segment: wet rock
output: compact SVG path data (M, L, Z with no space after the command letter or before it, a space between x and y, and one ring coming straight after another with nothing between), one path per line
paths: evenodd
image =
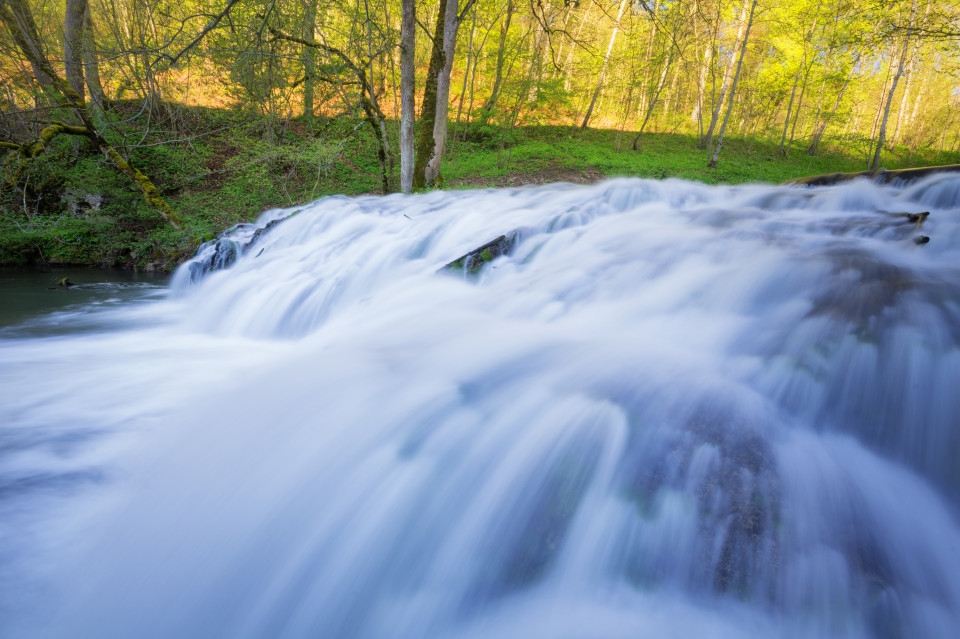
M938 173L949 172L960 172L960 164L892 170L880 169L860 172L824 174L792 179L783 184L794 184L812 186L822 186L833 185L862 177L866 177L881 183L889 183L897 179L905 181L910 181Z
M273 220L263 227L256 230L251 237L249 241L244 248L244 252L248 252L262 237L274 229L278 224L295 216L301 212L301 210L297 210L287 216Z
M444 272L463 273L471 276L476 275L485 264L503 255L511 254L516 245L519 235L516 230L508 234L502 235L487 243L467 253L443 266L438 272Z

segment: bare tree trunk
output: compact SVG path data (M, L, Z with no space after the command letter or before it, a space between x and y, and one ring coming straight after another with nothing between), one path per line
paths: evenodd
M880 124L885 104L885 99L891 80L893 73L893 64L887 65L887 71L881 91L875 113L871 130L869 137L871 146L867 153L867 160L869 163L869 157L872 152L872 148L873 140L877 134ZM891 50L891 57L895 54L895 50Z
M901 98L899 106L897 119L893 134L890 139L891 149L897 144L900 138L901 131L904 124L904 119L910 94L913 77L913 60L911 59L908 64L908 68L906 72L906 79L904 87L904 91Z
M591 101L580 127L581 131L587 128L596 103L602 89L604 78L608 64L620 25L620 22L627 0L621 0L617 16L608 46L597 82Z
M100 79L98 55L96 45L92 16L88 3L84 17L82 35L82 44L81 48L85 78L90 97L91 106L96 111L101 111L106 108L106 99Z
M677 39L679 27L679 22L675 22L671 37L670 51L660 75L655 93L646 111L645 117L632 143L632 148L634 151L638 150L638 144L641 136L655 108L660 95L665 85L667 75L679 50Z
M434 183L440 176L439 170L446 143L448 105L451 73L460 18L457 13L459 0L441 0L438 4L438 13L430 61L424 91L416 150L413 184L414 188L423 188Z
M733 107L737 86L741 71L743 60L747 45L756 7L758 0L753 0L750 8L750 12L738 58L736 72L731 86L728 106L719 134L717 145L708 164L708 168L715 168L718 158L722 145L726 129Z
M918 123L917 117L922 100L928 86L929 74L924 74L921 86L916 96L911 116L909 121L915 125L911 135L910 151L911 155L915 152L920 139L921 134L924 129L924 122Z
M660 0L654 0L653 6L651 12L652 21L650 31L647 38L647 43L642 64L643 72L640 89L640 96L638 102L638 114L643 113L647 110L647 98L649 81L650 63L652 59L654 46L659 29L660 22L658 17L660 8Z
M84 16L88 10L88 0L67 0L65 10L64 33L64 69L66 79L77 94L83 98L85 94L84 69L82 60Z
M316 82L316 49L302 44L302 53L305 76L303 94L303 112L311 121L314 113L314 98ZM312 41L316 36L316 26L317 0L304 0L305 19L304 24L304 38Z
M809 74L815 61L812 60L808 65L804 73L800 95L797 104L796 113L791 126L790 133L784 155L788 155L792 146L795 136L797 125L800 121L801 111L804 105L808 84Z
M894 76L886 103L874 154L870 166L870 170L876 170L879 166L881 154L885 141L886 130L892 102L897 86L899 78L903 75L910 41L910 33L909 29L904 37L904 42L900 57L896 74ZM916 14L917 2L914 0L912 4L910 18L910 27L912 28Z
M428 184L426 177L427 164L435 149L434 132L434 126L436 118L438 87L439 76L444 65L443 33L448 2L444 0L439 0L438 5L438 12L434 35L432 40L431 53L418 124L418 137L416 145L413 181L413 189L425 188Z
M682 65L674 65L674 70L670 84L664 103L664 107L661 113L660 119L661 127L665 126L671 110L671 105L674 100L679 104L680 101L677 86Z
M910 54L908 67L906 84L899 108L897 122L894 133L891 140L891 145L896 145L901 140L901 131L904 125L909 126L912 118L907 116L909 96L915 74L916 65L919 54L922 41L918 38ZM931 5L931 1L927 0L925 12L925 18L929 16Z
M802 66L798 67L792 88L780 143L777 152L780 155L785 155L785 145L791 119L792 110L795 98L796 90L799 83L800 73Z
M671 54L666 62L659 78L657 87L655 92L646 111L645 117L632 144L632 148L634 151L638 150L638 144L641 136L655 108L660 95L665 84L665 79L674 58L672 50Z
M564 86L564 90L569 91L571 87L572 75L573 71L572 64L576 47L571 44L564 66L565 71ZM594 3L589 3L579 24L575 35L572 41L579 41L582 30L588 19Z
M473 106L474 105L477 73L478 68L483 60L482 53L486 42L490 34L493 30L493 25L486 31L482 40L477 48L477 53L473 56L473 60L466 71L469 75L469 82L465 87L469 87L469 99L467 107L466 119L466 123L463 134L464 140L472 120ZM458 112L458 124L460 116Z
M490 97L481 109L481 123L485 123L489 118L498 100L502 84L506 44L510 25L514 11L514 4L513 0L508 0L506 15L502 24L500 40L498 47L494 84Z
M697 96L693 111L690 119L698 123L698 138L703 136L703 118L702 116L706 85L707 75L709 71L712 60L712 55L713 51L712 47L707 46L704 51L697 77ZM697 27L696 18L694 18L694 32L696 52L697 59L700 60L700 46L699 30Z
M711 145L715 128L718 121L723 102L729 88L730 76L733 71L734 60L738 50L742 50L744 38L744 31L747 24L747 11L750 0L744 0L740 15L737 34L729 64L725 68L719 96L714 106L711 117L711 122L707 132L701 142L700 146L709 150ZM739 72L739 65L737 69Z
M425 180L432 185L440 176L440 166L445 149L448 125L449 98L452 68L456 49L456 40L461 18L458 14L458 0L447 0L447 10L444 22L443 36L444 60L437 83L437 94L436 113L433 134L434 143L433 152L425 170Z
M410 193L413 187L414 165L415 77L415 53L416 7L415 0L402 0L401 45L401 112L400 135L400 152L401 168L400 185L402 193Z
M465 63L462 86L458 102L456 123L459 127L468 84L470 80L470 73L471 65L474 55L474 35L476 30L477 16L477 11L475 6L472 15L471 27L468 40L467 55Z
M813 39L819 20L819 15L815 15L812 25L804 40L802 60L798 67L790 98L782 136L777 153L784 156L788 155L794 139L796 128L800 115L800 111L807 88L809 75L816 58L807 64L809 44ZM796 101L796 111L791 124L791 117L795 100L797 87L800 81L801 73L803 78L799 100ZM789 130L789 142L786 140Z

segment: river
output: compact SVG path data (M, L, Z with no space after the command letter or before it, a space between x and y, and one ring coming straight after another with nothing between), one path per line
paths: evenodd
M960 176L939 175L908 184L878 185L862 180L831 187L710 186L680 181L616 180L590 185L323 199L296 209L276 210L200 250L168 283L81 284L111 291L63 307L5 310L0 339L0 636L23 638L588 638L953 638L960 623L960 241ZM454 273L443 266L503 234L507 253Z

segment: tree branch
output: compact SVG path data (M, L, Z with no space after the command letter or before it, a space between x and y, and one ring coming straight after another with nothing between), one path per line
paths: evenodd
M182 50L176 55L172 57L164 55L168 62L168 66L172 67L185 55L198 45L209 32L216 28L219 23L240 0L228 0L227 5L221 13L213 17L195 38Z

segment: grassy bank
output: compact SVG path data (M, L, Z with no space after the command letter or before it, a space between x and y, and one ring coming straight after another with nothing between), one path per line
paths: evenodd
M167 270L191 255L197 245L236 223L253 220L265 209L293 205L332 194L358 195L379 192L379 175L374 141L366 128L346 119L286 122L282 127L267 127L246 113L195 108L180 110L175 120L162 124L155 132L124 131L125 154L151 178L186 225L181 231L172 230L143 200L132 184L82 139L60 138L24 171L17 189L5 189L0 197L0 264L71 264ZM476 188L567 181L584 183L617 176L656 178L676 177L710 183L779 182L806 175L865 169L866 148L848 142L848 152L827 146L818 157L809 157L797 146L786 159L777 153L777 144L755 139L727 139L718 168L706 169L706 152L698 148L693 137L676 134L645 134L637 151L631 150L632 134L608 130L575 131L567 127L529 127L511 130L490 127L477 131L454 130L443 170L446 188ZM960 162L958 155L923 151L913 154L898 148L884 157L886 169ZM177 129L202 133L178 136Z

